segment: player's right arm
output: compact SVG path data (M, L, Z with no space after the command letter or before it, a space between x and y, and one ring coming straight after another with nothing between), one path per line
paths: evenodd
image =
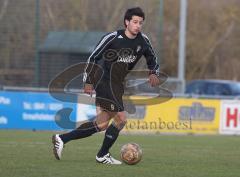
M109 33L103 36L88 59L85 69L83 80L84 84L84 92L90 94L92 94L93 90L94 76L96 69L95 65L102 57L102 55L111 42L114 40L117 35L117 31L111 33Z

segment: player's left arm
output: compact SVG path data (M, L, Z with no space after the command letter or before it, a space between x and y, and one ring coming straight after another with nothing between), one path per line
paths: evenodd
M152 87L155 87L159 85L160 84L159 69L159 64L157 62L157 57L153 49L150 41L146 35L143 35L144 39L146 43L146 50L144 52L144 56L145 56L148 68L150 70L149 73L149 82Z

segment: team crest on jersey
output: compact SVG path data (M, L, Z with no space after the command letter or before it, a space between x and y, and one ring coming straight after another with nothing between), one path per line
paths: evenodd
M141 49L141 48L140 44L139 46L137 46L136 52L138 53Z

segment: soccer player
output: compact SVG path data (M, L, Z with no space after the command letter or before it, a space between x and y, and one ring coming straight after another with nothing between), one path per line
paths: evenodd
M121 164L121 162L112 157L109 151L112 146L117 139L120 131L122 130L127 122L122 99L124 91L123 84L125 77L133 68L142 56L146 57L146 61L149 71L149 82L152 87L156 86L160 84L159 75L159 66L157 63L157 59L148 37L145 34L141 33L142 26L145 19L145 15L141 8L136 7L127 10L124 17L124 21L125 29L120 30L109 33L102 37L102 38L88 59L88 64L86 65L84 79L84 92L91 95L95 89L96 93L96 107L97 115L94 121L90 121L82 124L76 129L70 132L61 135L57 134L52 137L54 146L53 151L56 159L60 160L61 158L64 145L70 141L83 138L88 137L95 133L106 130L104 139L101 147L96 156L96 161L105 164ZM114 119L110 125L109 124L110 119ZM97 67L97 65L102 67Z

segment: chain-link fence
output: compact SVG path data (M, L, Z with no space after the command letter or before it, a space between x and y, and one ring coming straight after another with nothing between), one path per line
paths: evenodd
M123 17L127 8L134 6L141 6L145 11L147 18L144 31L149 34L155 48L159 50L160 41L159 37L161 29L159 24L160 16L160 1L147 1L141 0L135 1L130 1L124 0L120 1L114 0L104 0L100 2L96 0L24 0L20 1L12 0L0 0L0 34L1 38L0 45L0 74L1 84L7 86L40 87L47 87L51 79L68 67L79 62L85 62L92 48L98 41L103 34L118 29L123 28ZM75 87L81 87L77 84L81 78L73 82L76 82ZM87 38L88 40L84 44L83 40Z

